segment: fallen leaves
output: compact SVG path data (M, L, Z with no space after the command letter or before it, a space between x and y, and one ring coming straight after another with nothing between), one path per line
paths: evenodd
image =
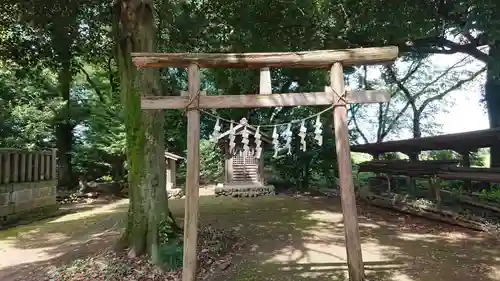
M164 270L154 265L148 260L143 257L136 257L130 256L125 253L121 254L108 250L84 259L77 260L66 266L55 269L47 274L44 279L37 278L36 280L55 281L78 281L82 280L103 281L154 281L167 280L174 281L181 280L182 276L182 269L172 271ZM215 272L227 270L231 265L232 256L242 248L241 242L233 230L223 230L214 228L209 226L201 229L198 235L198 280L205 280Z

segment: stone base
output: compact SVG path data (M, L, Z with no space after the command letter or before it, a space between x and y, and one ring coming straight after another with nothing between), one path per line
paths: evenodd
M185 194L183 189L179 188L169 188L171 189L167 189L167 192L168 198L182 198Z
M30 210L17 213L9 214L11 215L3 216L0 220L0 229L4 229L13 226L29 223L40 220L64 214L65 212L59 209L60 205L58 204L49 205L35 208Z
M0 217L4 217L20 213L28 212L35 209L56 204L56 187L57 183L56 180L49 180L47 181L15 183L4 184L0 185Z
M221 196L244 197L254 197L268 195L275 195L275 189L273 185L264 185L253 183L243 183L231 184L225 183L223 184L218 184L214 191L216 196Z

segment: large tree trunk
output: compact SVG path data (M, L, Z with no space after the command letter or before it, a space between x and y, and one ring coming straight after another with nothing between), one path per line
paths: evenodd
M158 228L160 224L168 226L173 224L169 216L166 192L164 150L164 117L161 111L155 110L141 111L140 104L140 95L160 95L159 74L155 69L136 70L132 64L130 52L155 52L155 28L153 19L154 9L152 0L120 0L117 4L115 25L118 45L117 59L119 67L122 101L124 105L124 111L127 139L127 158L129 170L129 187L130 203L128 215L128 223L121 240L123 246L129 249L131 254L136 255L148 254L155 263L159 263L158 248L160 242L158 238Z
M125 157L121 156L113 155L110 158L111 168L111 172L113 181L119 182L123 181L125 175L125 171L124 166Z
M489 118L490 128L496 128L500 127L500 41L497 41L489 46L490 61L487 64L487 80L485 86L485 99ZM500 167L500 143L491 147L490 154L491 152L490 163L490 167Z
M72 78L70 63L70 55L67 53L67 58L63 61L59 72L58 81L60 94L65 104L59 113L56 124L55 132L57 152L58 162L58 188L62 187L73 188L77 183L76 179L73 176L73 170L71 161L71 157L73 137L73 126L71 120L71 113L70 94Z

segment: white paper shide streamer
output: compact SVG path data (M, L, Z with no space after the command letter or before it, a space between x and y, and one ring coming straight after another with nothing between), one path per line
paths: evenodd
M318 115L316 119L315 126L315 132L314 130L315 137L314 137L317 142L319 146L321 146L323 142L322 130L322 126L320 118L320 115Z
M260 159L262 151L261 142L260 126L258 126L255 132L254 139L255 137L255 157L256 159Z
M288 151L287 152L288 155L291 155L291 148L292 134L293 134L291 130L291 123L289 123L284 133L285 143L286 141L285 146Z
M246 118L242 118L240 121L240 124L243 125L242 136L243 149L244 157L247 157L249 154L250 149L249 144L249 133L247 127L247 125L248 123Z
M216 143L220 135L221 129L220 122L220 118L217 118L212 135L212 141Z
M305 126L305 122L306 121L302 120L301 125L299 131L300 142L301 144L300 149L305 152L306 150L306 141L305 136L306 138L307 128Z
M274 146L274 153L273 157L277 157L279 146L279 136L277 132L277 128L275 125L273 128L272 139L272 143Z
M234 150L235 146L235 134L234 129L233 122L230 123L229 138L229 150L231 154Z
M307 150L307 141L306 139L308 131L306 124L311 119L315 118L314 129L314 139L318 146L322 146L323 142L323 126L321 122L321 114L329 110L334 107L330 107L318 113L303 119L294 120L288 123L257 125L253 126L249 124L247 118L241 118L239 124L231 120L225 119L219 116L205 112L207 114L215 118L216 120L210 139L216 143L221 135L221 130L226 122L229 123L229 153L235 153L236 145L236 128L241 128L241 140L243 153L244 157L253 156L257 159L262 158L263 152L262 141L267 132L267 128L273 128L272 133L272 142L274 149L274 153L273 157L277 158L281 149L287 149L287 155L292 155L292 136L293 138L292 125L301 123L297 134L301 141L298 149L304 152ZM280 148L280 137L282 137L285 144ZM254 142L250 145L250 135L254 136ZM286 129L280 133L280 127L286 125ZM264 127L265 131L261 132Z

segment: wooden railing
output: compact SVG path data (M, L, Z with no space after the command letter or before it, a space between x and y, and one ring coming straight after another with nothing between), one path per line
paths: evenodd
M12 183L33 182L53 180L57 179L57 171L56 150L48 151L35 151L16 149L12 149L0 148L0 185Z
M57 182L57 163L55 150L49 151L32 151L28 150L0 148L0 225L21 219L25 216L31 216L32 213L39 214L49 210L54 210L58 208L56 198L57 192L56 188Z

